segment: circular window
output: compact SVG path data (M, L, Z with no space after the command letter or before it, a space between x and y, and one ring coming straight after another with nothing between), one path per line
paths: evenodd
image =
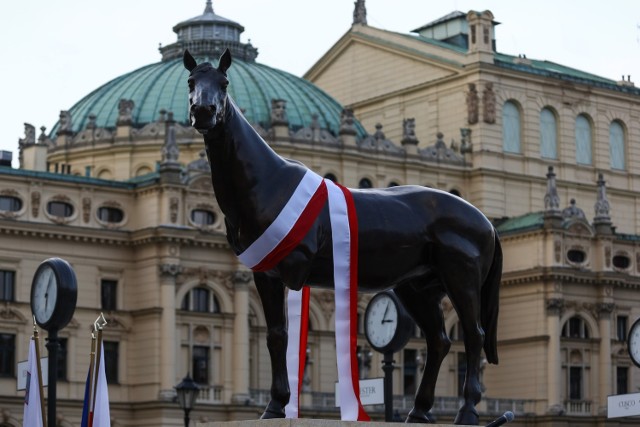
M123 221L124 217L124 213L121 209L113 207L100 207L97 212L98 220L109 223L119 223Z
M61 201L50 201L47 205L47 212L53 216L67 218L72 216L74 212L73 206L69 203Z
M195 209L191 211L191 220L195 225L200 226L209 226L215 223L216 217L215 213L209 210L203 209Z
M0 210L3 211L15 212L20 210L22 207L22 201L18 197L10 196L0 196Z
M614 256L612 261L615 268L623 270L625 270L629 268L631 264L631 261L629 257L625 255L621 254Z
M572 249L567 252L567 258L570 262L574 263L579 264L583 263L586 259L586 254L583 250L577 249Z

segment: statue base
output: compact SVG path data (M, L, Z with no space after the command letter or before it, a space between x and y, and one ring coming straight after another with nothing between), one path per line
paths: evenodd
M221 422L195 423L195 427L388 427L397 426L399 423L373 422L361 422L333 420L311 419L272 419L270 420L253 420L239 421ZM452 427L454 426L443 424L427 424L431 427ZM425 424L418 424L411 423L402 425L406 426L425 426Z

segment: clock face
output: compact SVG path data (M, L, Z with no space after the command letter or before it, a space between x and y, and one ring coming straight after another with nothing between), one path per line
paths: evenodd
M34 281L32 300L32 306L36 320L40 324L46 323L52 317L57 300L57 279L52 267L48 265L44 265L37 271L37 276Z
M395 302L387 294L379 294L371 301L367 309L365 317L365 328L367 336L371 345L378 348L382 348L391 343L396 333L398 326L398 308Z
M42 262L36 271L33 279L31 291L31 308L37 324L48 331L59 330L65 327L71 319L75 310L77 299L77 283L75 273L69 263L59 258L51 258Z
M630 330L628 338L628 348L629 354L633 362L640 368L640 319L638 319L633 325Z

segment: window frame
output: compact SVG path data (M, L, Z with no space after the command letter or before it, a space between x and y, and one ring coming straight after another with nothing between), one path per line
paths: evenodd
M523 126L521 109L518 103L514 100L508 100L503 103L502 110L502 142L503 152L513 154L522 154L523 150L522 143L522 132Z

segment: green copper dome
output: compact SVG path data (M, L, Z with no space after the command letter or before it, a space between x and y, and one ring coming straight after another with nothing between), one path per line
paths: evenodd
M204 14L177 24L173 29L178 36L177 42L160 48L163 61L146 66L114 79L90 93L69 109L71 121L68 129L75 133L91 126L114 128L118 119L120 99L132 100L134 104L131 116L132 126L137 128L158 120L161 110L173 112L175 121L188 126L188 105L187 72L182 65L182 53L188 48L198 62L210 62L215 65L221 53L227 48L231 50L233 61L228 73L230 82L229 92L250 123L259 125L266 129L270 128L271 104L272 99L286 100L286 112L290 127L294 130L309 126L316 114L319 126L328 129L337 136L343 106L310 82L286 72L256 63L257 49L249 43L240 43L239 36L244 29L240 24L214 14L211 1L207 1ZM365 131L357 121L356 128L359 136L365 136ZM50 132L54 138L60 129L60 122Z

